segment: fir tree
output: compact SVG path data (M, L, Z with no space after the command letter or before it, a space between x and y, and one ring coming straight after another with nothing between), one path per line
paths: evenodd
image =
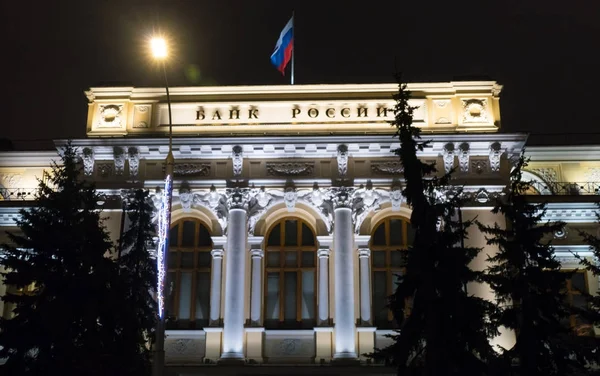
M92 185L80 180L80 170L73 147L69 143L63 150L61 166L54 162L48 184L40 180L36 200L36 207L21 211L21 218L16 222L22 234L9 234L11 245L4 245L4 254L0 262L6 271L3 275L6 284L24 292L8 292L2 300L14 306L14 317L0 320L0 357L7 359L0 372L7 375L35 375L58 374L65 375L104 374L104 359L111 353L114 328L110 326L110 313L105 307L111 298L110 286L116 272L116 264L108 256L113 246L103 225L97 205L101 199Z
M411 94L398 76L399 92L393 97L396 101L394 125L400 140L400 148L397 152L404 168L405 187L403 193L412 209L411 225L415 231L414 240L406 255L406 273L400 276L396 292L390 299L390 307L401 330L393 338L395 343L387 349L379 350L372 356L390 358L397 367L399 375L484 375L487 371L487 361L495 356L488 339L496 332L485 318L493 306L485 300L468 295L465 285L478 279L478 274L467 267L480 250L463 246L463 241L470 223L461 223L458 214L460 190L448 189L449 174L439 178L435 177L436 169L434 165L422 162L416 154L428 144L420 141L420 129L412 125L414 107L407 104Z
M156 290L157 275L156 262L151 256L148 246L153 243L154 229L151 219L152 215L152 204L149 198L149 192L139 189L127 194L125 208L129 221L129 229L125 231L121 239L122 249L118 260L119 272L114 288L121 300L115 299L114 302L118 303L113 309L118 327L115 340L118 351L115 351L119 372L126 370L124 374L135 375L150 374L150 344L153 338L157 320L157 304L152 292Z
M559 222L549 223L542 223L546 207L545 203L532 203L525 194L531 187L530 182L522 181L522 169L528 164L522 155L510 175L510 182L507 194L498 200L493 212L503 214L506 220L506 228L497 224L493 226L479 225L481 231L488 235L487 243L498 247L498 253L490 258L485 278L494 292L500 306L498 313L494 318L496 325L515 330L516 342L513 348L505 350L504 356L506 369L512 368L511 374L532 376L541 375L572 375L582 368L582 362L574 348L572 339L569 335L569 328L563 323L569 314L564 292L565 282L569 274L560 271L560 263L556 260L553 248L546 239L565 225Z

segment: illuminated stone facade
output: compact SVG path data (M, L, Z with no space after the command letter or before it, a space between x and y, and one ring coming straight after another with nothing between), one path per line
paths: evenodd
M337 362L376 367L363 355L387 344L393 326L382 301L392 288L398 250L410 243L410 209L401 197L402 167L393 152L399 145L390 124L396 84L297 86L172 88L174 175L174 193L167 311L171 318L165 344L167 361L173 371L184 365L188 372L209 372L206 365L231 363L331 365ZM415 121L431 144L419 156L427 162L435 161L441 174L455 168L455 184L463 186L468 202L463 208L463 218L504 225L502 216L491 213L492 199L506 187L511 164L525 146L526 135L500 133L499 86L494 81L409 84L415 107ZM121 218L121 189L141 187L151 190L158 203L168 149L168 115L164 88L94 88L86 92L89 102L86 139L72 140L79 152L84 173L107 198L102 207L108 218L106 224L115 242L126 224ZM527 175L536 181L536 190L551 201L546 217L567 221L564 233L556 234L555 244L567 269L575 267L571 251L589 255L578 234L579 229L595 230L596 201L600 179L600 148L527 148L533 160ZM30 201L38 178L43 178L57 151L0 152L0 227L14 231L18 210ZM485 268L485 259L495 251L475 229L465 243L485 248L472 267ZM485 285L472 285L469 292L491 299L491 293ZM591 274L584 277L590 291L595 293L599 283ZM512 342L511 333L504 333L494 341L506 347ZM364 371L379 374L393 371L375 367ZM10 315L10 308L0 305L0 311ZM57 149L66 143L62 140L55 141ZM223 367L209 368L217 375ZM306 373L321 372L305 367ZM0 295L8 287L0 285Z

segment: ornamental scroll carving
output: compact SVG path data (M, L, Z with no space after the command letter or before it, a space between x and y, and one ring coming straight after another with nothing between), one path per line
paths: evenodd
M135 179L138 175L139 170L140 158L139 150L135 147L130 147L129 146L128 151L129 173L131 177Z
M121 127L121 114L123 107L123 105L108 104L110 105L100 105L100 118L101 118L99 126L104 127L116 128Z
M549 184L556 183L558 179L557 178L557 173L555 169L553 168L537 168L535 169L531 169L531 171L537 174L543 179L545 183Z
M462 123L487 123L490 121L488 116L487 103L487 99L484 98L480 99L462 99L461 101L463 109Z
M314 163L285 162L269 162L266 164L267 174L269 176L309 176L313 174L314 168Z
M464 142L466 143L461 143L459 146L458 158L459 164L459 168L460 172L466 173L469 172L469 165L470 147L469 143Z
M454 167L455 147L453 143L447 143L444 147L443 154L443 158L445 173L450 173L451 171Z
M241 176L243 167L243 150L242 146L237 145L232 148L233 175L236 176Z
M338 175L343 177L347 174L348 164L348 149L347 145L343 144L342 144L338 146L337 151Z
M82 159L84 167L84 175L87 176L91 176L93 173L94 168L95 154L93 149L88 147L87 147L83 149L82 154Z
M390 161L388 162L371 162L371 170L374 174L383 175L399 175L403 173L403 167L400 161Z
M114 147L113 150L114 161L115 171L115 175L121 176L124 172L125 164L125 153L122 147Z

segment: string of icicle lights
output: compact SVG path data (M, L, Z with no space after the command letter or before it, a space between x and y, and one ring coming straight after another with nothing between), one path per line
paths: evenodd
M159 318L162 319L164 315L164 288L166 277L166 273L165 256L168 251L169 243L168 235L170 218L169 197L171 197L172 185L172 179L170 175L167 175L165 182L164 193L162 197L158 221L158 232L159 241L157 253L157 290L158 312Z

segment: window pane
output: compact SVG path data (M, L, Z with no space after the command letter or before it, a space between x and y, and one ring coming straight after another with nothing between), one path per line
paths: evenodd
M297 267L297 252L295 251L287 251L289 252L285 252L285 266L288 267Z
M284 306L284 320L297 320L297 297L296 293L297 289L297 272L284 272L284 297L285 301Z
M302 245L305 246L311 246L315 245L315 241L313 233L309 227L304 223L302 223Z
M574 273L571 278L572 285L572 289L579 292L587 292L587 290L585 282L585 274L583 273Z
M194 241L195 229L196 223L191 221L185 221L183 224L183 230L182 241L181 245L184 247L193 247L194 245Z
M168 268L172 269L173 268L178 268L179 266L179 256L180 252L169 252L168 257Z
M270 251L272 252L267 252L267 267L279 267L280 265L280 252L276 251Z
M175 280L176 272L168 272L166 280L165 304L166 316L173 315L175 311L174 301L176 288L175 284Z
M269 239L267 245L270 246L280 246L281 244L280 224L277 224L271 231L269 237Z
M403 245L403 237L402 220L398 219L392 219L389 221L390 229L390 245L399 246Z
M172 246L174 247L179 245L178 240L178 233L179 225L177 225L170 229L170 239L169 237L170 246Z
M313 251L303 251L302 254L302 267L314 267L315 265L315 252Z
M179 312L178 319L182 320L186 320L190 319L190 314L192 291L192 272L182 272L180 277L179 298Z
M391 251L391 267L403 267L404 251Z
M204 268L211 267L211 263L212 259L211 253L207 251L200 251L202 252L198 252L198 267L200 268Z
M285 223L285 245L288 246L293 246L298 245L298 243L297 220L286 220Z
M373 235L372 242L373 245L386 245L385 238L385 228L384 223L383 223L378 226Z
M181 268L194 268L194 253L192 252L181 252Z
M387 294L386 287L386 272L382 271L373 272L373 311L374 317L376 322L388 322Z
M384 251L373 251L372 253L373 267L379 268L380 267L385 267L386 259L385 261L386 256L386 252Z
M275 273L269 272L271 273L267 273L267 287L266 306L265 319L279 319L279 273L275 272Z
M302 274L302 319L313 319L315 310L315 290L314 271L303 271Z
M200 224L199 227L199 233L198 246L201 247L208 247L212 246L212 239L208 230L204 225Z
M209 318L210 287L210 273L206 272L197 272L196 289L195 314L195 319L204 320L208 320Z

